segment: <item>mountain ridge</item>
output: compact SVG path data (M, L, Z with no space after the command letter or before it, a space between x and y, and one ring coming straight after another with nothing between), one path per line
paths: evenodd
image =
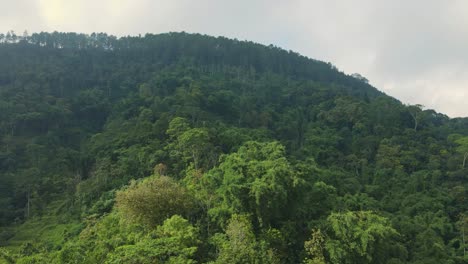
M462 237L468 208L464 200L467 184L463 159L468 140L468 119L450 117L418 106L407 106L369 85L363 77L346 75L332 65L272 46L195 34L173 33L118 38L102 33L90 35L54 32L18 37L12 34L0 35L0 182L0 247L0 259L13 259L19 263L39 263L48 259L56 263L67 263L78 260L83 263L117 263L134 259L135 263L151 263L157 260L178 263L212 262L243 263L439 263L463 263L466 259ZM235 247L241 239L246 248ZM356 230L352 234L341 230Z

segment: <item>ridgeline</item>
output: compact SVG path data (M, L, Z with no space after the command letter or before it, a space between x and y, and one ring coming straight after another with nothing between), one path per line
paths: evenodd
M331 64L311 59L277 47L199 34L173 33L117 38L106 34L46 33L18 36L9 32L0 36L0 263L335 263L425 263L468 263L468 203L466 199L468 184L468 118L450 119L445 115L413 105L408 106L374 88L360 74L346 75Z

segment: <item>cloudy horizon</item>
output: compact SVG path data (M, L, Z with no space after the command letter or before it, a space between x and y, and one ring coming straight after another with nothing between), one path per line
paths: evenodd
M369 79L373 86L407 104L422 104L428 109L434 109L451 117L468 117L468 108L465 103L468 99L468 52L464 51L468 44L468 2L460 0L442 1L428 0L402 1L377 1L369 0L349 1L297 0L287 1L271 0L245 1L186 0L164 1L140 0L104 0L97 2L89 0L20 0L12 1L0 0L5 12L0 15L0 32L15 30L19 36L25 29L29 32L55 31L89 33L94 32L104 32L118 36L181 31L248 40L268 45L272 44L288 50L292 50L311 58L329 62L348 74L359 73Z

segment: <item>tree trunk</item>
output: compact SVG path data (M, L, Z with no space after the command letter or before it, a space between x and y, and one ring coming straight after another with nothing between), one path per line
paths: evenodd
M418 123L417 114L414 114L410 112L410 114L412 117L414 121L414 131L417 131Z
M468 153L467 151L464 155L463 163L462 168L465 168L467 157L468 159Z
M413 116L415 125L414 126L414 131L417 131L418 123L417 117Z

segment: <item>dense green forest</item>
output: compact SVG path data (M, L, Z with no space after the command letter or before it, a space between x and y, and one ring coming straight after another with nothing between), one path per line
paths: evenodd
M331 64L311 59L274 46L196 34L174 33L117 38L106 34L44 33L18 35L10 32L0 35L0 263L335 263L425 263L468 263L468 203L465 199L468 186L468 118L452 118L417 105L406 105L374 88L360 74L346 75Z

